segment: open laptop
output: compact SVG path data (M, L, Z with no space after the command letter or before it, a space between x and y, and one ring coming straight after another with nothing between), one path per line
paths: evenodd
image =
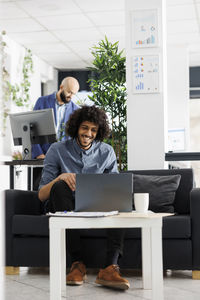
M132 211L132 203L133 181L133 176L131 173L109 174L77 174L76 177L75 207L75 211L82 211L89 212L87 211L98 212L105 212L112 211L127 212Z

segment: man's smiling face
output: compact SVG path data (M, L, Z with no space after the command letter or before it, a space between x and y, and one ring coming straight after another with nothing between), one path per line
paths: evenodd
M86 150L90 148L93 141L95 139L98 132L98 125L92 122L86 121L85 121L81 123L79 127L77 141L79 145L82 149Z

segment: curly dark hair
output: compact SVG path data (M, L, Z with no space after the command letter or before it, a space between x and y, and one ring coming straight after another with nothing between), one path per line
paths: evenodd
M76 138L78 134L79 126L80 128L81 123L86 121L91 122L99 126L97 134L95 140L99 141L103 141L105 139L104 138L108 137L110 132L108 120L106 113L101 109L95 106L96 105L90 106L84 105L79 109L75 110L71 115L67 123L66 124L66 131L65 129L66 135L67 135L73 138Z

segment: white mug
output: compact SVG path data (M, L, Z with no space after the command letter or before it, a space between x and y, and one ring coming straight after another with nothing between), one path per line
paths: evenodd
M136 212L141 213L146 213L148 211L149 203L149 193L134 193L134 203Z

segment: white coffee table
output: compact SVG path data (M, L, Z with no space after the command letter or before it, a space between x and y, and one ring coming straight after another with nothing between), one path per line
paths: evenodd
M152 300L163 300L163 274L162 251L162 217L171 215L172 214L156 213L156 214L149 212L146 214L140 214L133 212L131 213L121 213L114 216L94 218L64 217L52 216L49 218L50 238L50 300L61 300L61 294L62 290L66 290L66 254L65 233L65 229L80 229L119 228L142 228L142 265L143 289L152 289Z

